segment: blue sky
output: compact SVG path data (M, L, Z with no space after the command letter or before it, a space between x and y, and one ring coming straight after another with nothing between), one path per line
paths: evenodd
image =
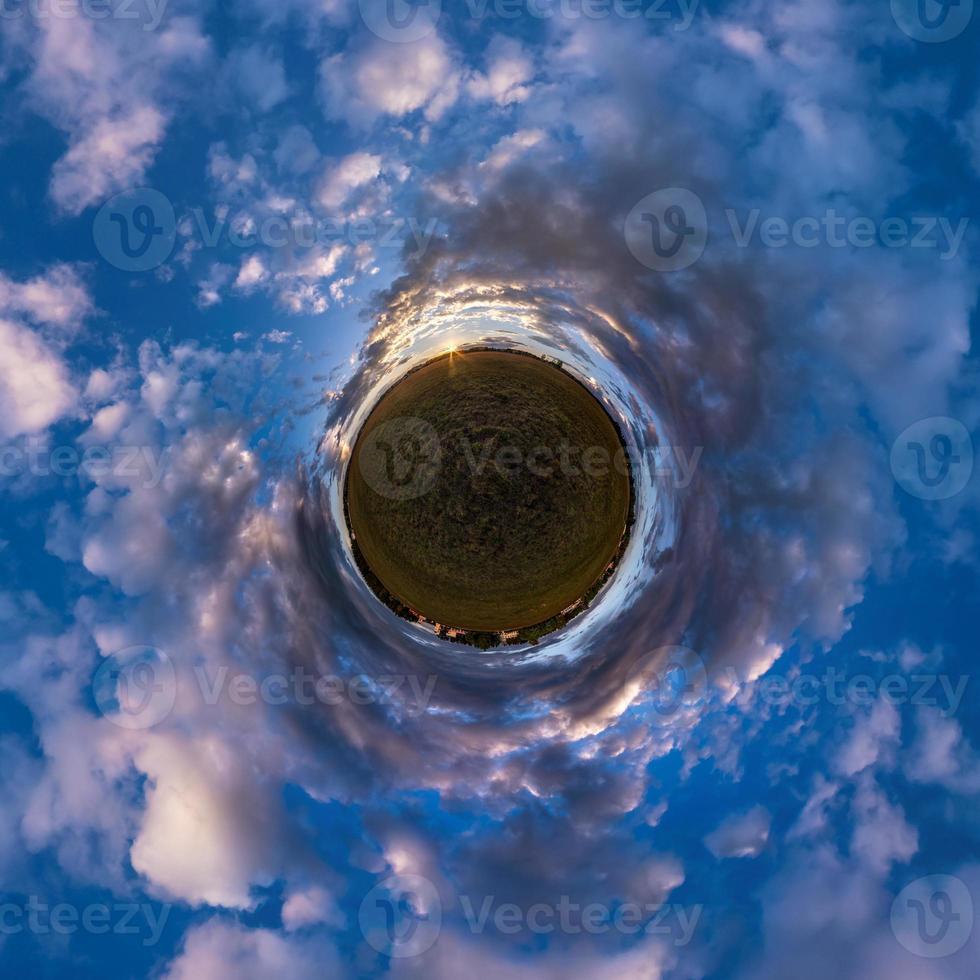
M975 686L978 484L972 454L980 416L975 352L980 144L979 18L971 0L826 3L599 2L236 2L0 0L0 621L0 965L12 975L199 980L225 977L756 978L978 977L980 721ZM588 613L534 647L478 654L399 621L376 601L353 566L338 498L357 427L383 388L429 355L480 342L552 354L592 384L621 423L637 462L637 527L621 568Z

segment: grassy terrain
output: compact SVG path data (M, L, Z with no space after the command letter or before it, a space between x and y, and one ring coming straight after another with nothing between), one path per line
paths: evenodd
M409 374L382 397L360 431L347 473L346 496L348 519L361 560L389 594L433 621L473 631L511 630L548 622L591 590L618 553L630 511L631 488L619 433L603 407L585 387L561 369L536 358L509 352L470 351L442 357ZM377 446L398 453L402 467L389 472L411 475L413 453L426 452L426 491L402 500L378 487ZM422 419L437 438L388 447L381 437L403 418Z

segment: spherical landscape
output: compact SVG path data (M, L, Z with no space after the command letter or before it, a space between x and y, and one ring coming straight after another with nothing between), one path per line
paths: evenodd
M620 431L598 399L558 363L521 352L480 349L444 355L410 372L381 397L357 435L345 481L345 508L355 557L364 576L380 598L404 617L437 624L439 634L481 645L537 639L582 611L611 572L626 542L632 513L632 476Z

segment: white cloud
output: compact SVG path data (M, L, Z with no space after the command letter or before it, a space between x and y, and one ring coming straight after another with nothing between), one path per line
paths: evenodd
M907 821L902 808L888 800L884 793L871 777L867 776L860 780L851 809L854 825L851 841L851 853L860 862L872 868L877 873L884 875L894 862L906 862L918 851L918 833Z
M167 894L191 903L240 908L251 908L250 885L268 880L260 864L276 846L273 827L266 825L268 810L255 795L259 788L251 777L247 761L229 744L217 738L188 739L156 733L136 755L136 763L149 779L144 818L130 852L133 868Z
M848 738L834 759L834 768L842 775L850 777L882 761L886 761L887 753L897 745L900 729L900 720L895 706L885 699L878 699L869 711L857 716Z
M116 29L118 21L80 17L39 19L38 30L25 36L24 45L31 72L24 84L33 106L68 136L68 152L54 165L50 190L57 207L73 215L142 180L162 140L167 119L163 103L172 104L181 87L182 71L200 66L208 57L209 47L194 18L173 17L153 31Z
M412 44L392 44L378 40L358 50L344 52L327 58L321 65L322 94L327 115L333 118L344 118L353 123L368 123L380 115L399 117L420 109L428 120L437 120L456 101L459 85L459 73L447 46L437 34L432 34Z
M298 930L308 926L324 924L340 928L344 925L345 918L339 909L335 899L328 890L320 886L310 887L290 893L283 905L281 916L284 928L290 932Z
M90 374L85 389L85 397L96 404L102 403L110 399L123 379L114 372L101 368L96 368Z
M754 60L760 59L766 51L765 38L759 31L736 24L723 24L719 29L719 34L724 44L733 50Z
M94 414L90 425L82 437L82 441L92 444L105 444L114 439L130 414L130 405L125 401L120 401L103 407Z
M236 290L248 292L267 279L269 273L260 255L251 255L243 260L233 285Z
M540 129L526 129L517 131L509 136L501 138L493 147L483 165L489 169L498 170L506 168L511 162L529 149L535 147L545 139L545 132Z
M938 708L920 706L916 715L916 738L909 751L904 770L909 779L916 783L939 784L954 792L968 794L980 792L980 759L965 738L961 725L954 718L944 716Z
M658 940L646 938L627 951L605 954L592 948L569 952L554 951L538 956L517 953L463 936L444 928L438 940L428 953L421 957L392 960L391 975L395 980L424 977L428 980L456 980L464 976L477 976L484 980L614 980L660 980L667 975L676 961L676 954Z
M17 283L0 273L0 312L20 314L36 323L61 328L61 332L69 335L78 332L84 319L93 313L94 307L88 290L75 268L66 264L60 264L51 267L44 273L22 283Z
M78 399L65 362L31 330L9 320L0 319L0 436L7 439L24 434L39 432L74 411Z
M80 396L61 348L82 329L85 320L95 312L91 297L76 269L61 263L24 282L17 282L0 272L0 437L7 438L40 432L57 421L78 412ZM23 320L30 320L37 329L28 326Z
M136 106L117 115L100 118L78 139L72 143L66 155L56 163L53 170L51 190L54 200L69 213L78 214L93 202L104 200L119 189L135 185L139 182L152 160L165 128L164 116L155 106Z
M496 36L488 47L486 73L474 73L467 82L468 91L475 99L492 101L501 106L523 102L530 96L531 90L527 83L534 78L534 68L531 59L518 42L512 39Z
M198 282L198 292L197 303L203 309L216 305L222 301L222 291L230 282L235 271L233 267L227 264L217 262L212 263L205 278Z
M208 175L223 192L242 193L258 179L258 167L254 156L248 153L243 154L240 160L235 160L228 151L227 145L223 142L219 142L209 147L208 158Z
M322 939L300 940L283 936L269 929L249 929L237 924L213 920L193 929L188 935L181 953L170 965L165 975L165 980L266 980L270 977L282 977L291 980L321 980L325 977L340 978L345 976L334 948Z
M376 179L381 171L382 160L380 156L364 152L355 152L327 166L321 178L317 193L317 199L321 206L328 210L338 209L345 203L353 192Z
M715 857L756 857L762 852L768 840L771 820L771 815L763 806L758 805L742 814L735 814L728 817L713 831L705 837L704 842Z
M829 814L830 804L834 802L841 786L837 783L830 781L819 772L814 778L813 788L796 822L787 834L787 840L816 836L826 828Z

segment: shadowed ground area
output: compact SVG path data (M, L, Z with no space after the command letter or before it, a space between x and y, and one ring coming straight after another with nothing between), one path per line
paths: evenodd
M347 519L361 559L388 592L429 621L467 630L505 631L544 623L581 599L598 583L618 554L630 512L631 485L620 433L603 407L586 387L556 365L526 354L502 351L471 351L443 356L410 373L383 396L359 432L346 478Z

